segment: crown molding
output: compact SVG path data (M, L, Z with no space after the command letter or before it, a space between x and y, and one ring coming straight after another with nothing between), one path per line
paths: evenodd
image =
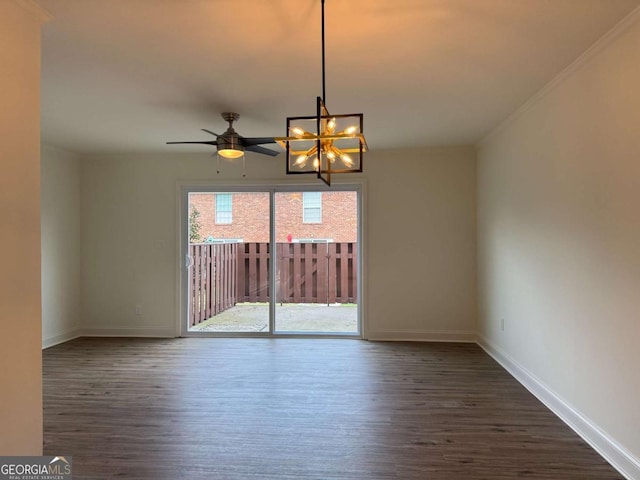
M507 127L550 93L574 73L587 63L613 42L640 19L640 5L628 14L576 59L550 81L528 100L474 145L478 148Z
M53 20L54 16L46 10L34 0L13 0L13 2L24 9L32 14L43 24Z

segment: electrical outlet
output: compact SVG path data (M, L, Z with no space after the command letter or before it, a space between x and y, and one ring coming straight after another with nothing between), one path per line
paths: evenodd
M504 331L505 327L505 322L504 318L501 318L500 321L500 327L501 331Z
M142 305L139 304L135 306L135 314L137 315L141 315L143 314L143 310Z

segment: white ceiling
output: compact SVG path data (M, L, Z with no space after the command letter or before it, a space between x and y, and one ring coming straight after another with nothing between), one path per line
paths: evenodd
M244 136L284 136L286 117L315 114L315 97L321 94L320 53L320 0L37 0L56 18L43 29L42 100L42 136L45 143L86 154L141 152L207 151L212 147L165 146L167 140L210 140L199 128L207 128L220 133L226 126L219 113L229 110L242 114L235 129ZM527 100L639 4L640 0L326 0L327 106L332 113L365 113L365 134L370 148L469 144L478 141Z

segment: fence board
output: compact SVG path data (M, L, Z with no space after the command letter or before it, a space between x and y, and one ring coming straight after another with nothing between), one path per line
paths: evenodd
M205 277L205 288L204 309L203 316L205 319L210 317L212 312L211 291L211 278L213 266L213 262L211 256L211 249L207 248L204 255L205 261L204 265L205 265L204 273Z
M338 271L337 266L337 251L335 242L328 245L328 263L327 274L329 281L328 281L327 304L336 303L337 300L336 295L337 282L336 279Z
M350 270L349 289L348 294L350 303L356 303L357 291L357 255L355 249L355 244L351 244L349 247L350 255Z
M189 309L188 313L189 321L189 325L195 325L195 300L196 296L195 279L195 270L193 258L193 251L189 251L189 270L188 274L189 282Z
M216 258L217 262L216 267L218 278L218 280L215 285L217 288L217 302L218 312L224 311L224 304L225 282L224 259L224 245L220 244L214 246L216 253Z
M314 303L314 295L315 291L313 266L314 260L313 251L315 244L309 243L307 244L303 244L304 249L303 266L304 271L303 276L302 286L304 290L303 302L308 303Z
M292 255L293 262L293 271L291 287L293 290L293 303L301 303L301 264L300 260L301 252L301 243L293 243L293 257Z
M212 273L212 292L211 292L213 307L213 315L216 315L220 310L219 288L218 287L220 280L220 271L216 261L213 268ZM218 253L215 245L211 245L212 251L212 256L216 256Z
M248 244L249 248L249 273L248 277L249 291L249 298L257 298L257 286L258 282L257 275L257 256L256 254L257 244L255 243Z
M222 254L223 270L222 268L223 275L222 288L223 286L222 299L222 306L225 310L229 307L230 286L231 278L230 274L229 253L229 244L221 245Z
M285 281L288 277L288 257L286 257L286 253L289 244L283 243L278 243L276 246L276 258L277 272L276 299L282 304L288 296L288 290Z
M236 245L236 248L230 249L230 268L232 283L230 293L230 307L237 303L237 283L238 279L237 270L238 265L237 256L238 249Z
M245 244L240 244L236 250L237 254L236 271L237 282L236 295L235 301L240 302L246 302L247 292L246 293L247 283L245 282L246 278L246 271Z
M349 258L347 250L347 245L341 243L340 247L340 277L339 302L346 303L348 299L349 267L348 269Z
M317 244L316 257L316 281L317 288L316 303L328 303L328 250L328 246L327 242L322 244Z
M195 287L196 291L195 306L196 317L195 319L196 323L200 323L202 321L201 308L202 285L201 280L201 250L197 248L196 253L194 260L196 272L195 281L196 286Z
M268 286L269 282L268 275L268 260L269 254L268 249L269 243L260 243L259 246L259 274L258 278L259 284L258 283L259 299L260 302L265 302L269 301L268 294Z

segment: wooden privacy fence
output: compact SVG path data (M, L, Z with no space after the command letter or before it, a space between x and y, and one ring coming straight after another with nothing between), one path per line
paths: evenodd
M280 243L276 244L277 262L277 301L288 303L355 303L357 299L357 278L356 274L357 248L357 243Z
M271 263L270 243L253 243L231 244L198 244L190 245L191 260L189 269L190 289L190 324L195 325L239 303L248 302L269 302L271 297L269 275ZM283 303L357 303L357 243L353 242L338 243L276 243L276 301Z
M232 307L236 304L237 283L238 249L239 244L191 244L189 248L190 261L189 268L190 289L189 294L189 325L195 325L223 311Z

